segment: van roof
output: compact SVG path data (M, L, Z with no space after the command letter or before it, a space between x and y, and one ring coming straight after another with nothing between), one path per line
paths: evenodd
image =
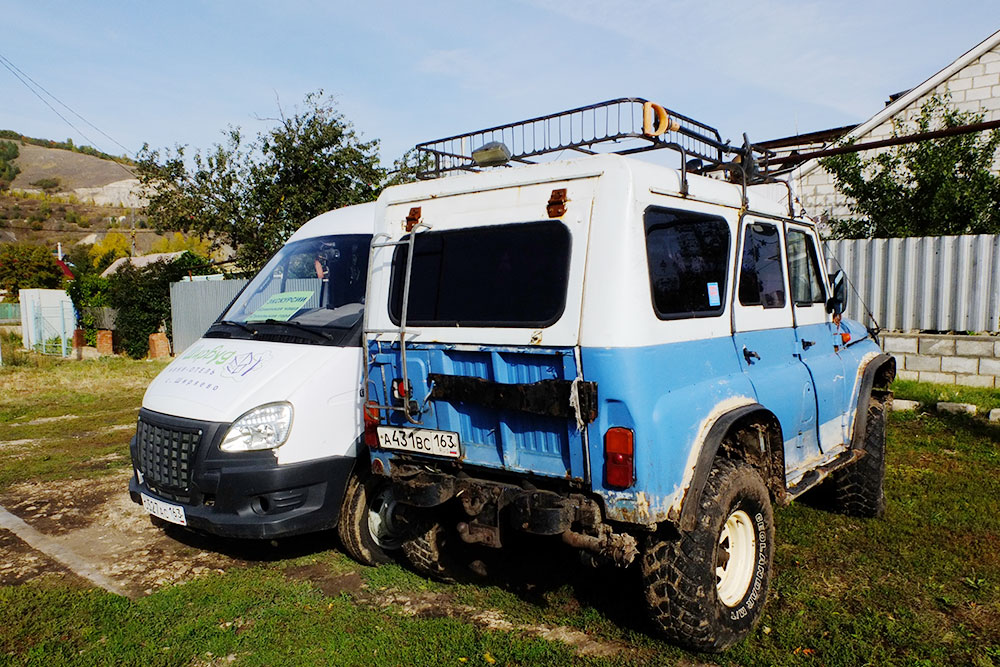
M681 170L617 154L601 154L560 161L506 168L495 168L475 173L455 175L389 187L379 197L379 204L389 205L461 195L520 186L604 176L616 172L624 176L638 188L646 188L658 194L681 196L682 180ZM743 186L718 179L688 173L688 198L738 209L743 205ZM752 185L746 187L750 210L787 217L789 213L788 199L790 191L784 182Z
M376 202L359 204L347 206L320 214L305 223L289 238L288 242L319 236L334 234L372 234L374 229Z

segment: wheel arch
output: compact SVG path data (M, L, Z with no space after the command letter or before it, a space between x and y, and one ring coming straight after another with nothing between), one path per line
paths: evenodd
M896 361L894 357L883 353L872 358L864 368L860 385L851 442L852 449L863 448L868 419L869 405L873 395L884 401L887 397L891 398L892 393L889 386L896 376Z
M758 471L772 495L780 497L784 494L784 458L782 433L777 417L760 403L753 403L734 409L719 416L709 429L702 443L692 477L682 502L678 523L679 529L689 531L695 526L702 496L715 460L719 457L744 461Z

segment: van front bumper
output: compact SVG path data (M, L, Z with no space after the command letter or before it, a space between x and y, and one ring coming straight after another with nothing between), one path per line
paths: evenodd
M223 537L269 539L325 530L336 525L347 482L355 463L355 457L339 456L285 465L278 465L272 452L223 453L218 448L218 442L230 425L187 420L145 410L140 411L140 424L130 446L133 468L128 490L132 500L140 505L142 493L164 502L183 507L188 528ZM140 455L140 441L146 444L146 450ZM194 444L184 445L185 436Z

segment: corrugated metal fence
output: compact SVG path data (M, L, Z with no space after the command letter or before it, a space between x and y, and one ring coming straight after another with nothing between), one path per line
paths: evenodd
M179 354L197 340L220 315L248 281L242 279L236 280L181 282L171 284L170 291L173 340L173 354Z
M862 320L864 312L858 294L864 300L882 328L896 330L969 331L980 332L1000 330L1000 235L969 235L959 236L826 241L826 253L831 271L842 265L857 293L851 289L847 312L850 317Z

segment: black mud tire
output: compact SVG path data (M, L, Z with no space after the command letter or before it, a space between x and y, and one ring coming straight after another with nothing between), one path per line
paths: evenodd
M372 566L392 562L402 545L405 525L397 525L395 503L392 497L391 486L387 479L374 475L360 477L353 473L349 479L338 521L338 534L347 554L360 563Z
M833 501L835 510L846 515L865 518L877 518L883 516L886 508L886 499L884 493L886 442L886 428L885 405L873 396L869 403L865 434L863 443L864 455L856 461L833 474Z
M446 583L455 583L456 565L451 550L456 548L457 535L451 534L439 520L425 519L416 521L416 529L402 544L402 549L413 569L424 576Z
M720 652L747 636L759 620L767 597L774 551L774 522L769 493L759 474L747 464L719 459L710 474L700 501L698 521L694 530L676 535L655 534L647 539L642 553L641 570L647 608L656 627L668 640L696 651ZM737 541L742 548L738 552L733 546ZM722 578L716 573L722 568Z

